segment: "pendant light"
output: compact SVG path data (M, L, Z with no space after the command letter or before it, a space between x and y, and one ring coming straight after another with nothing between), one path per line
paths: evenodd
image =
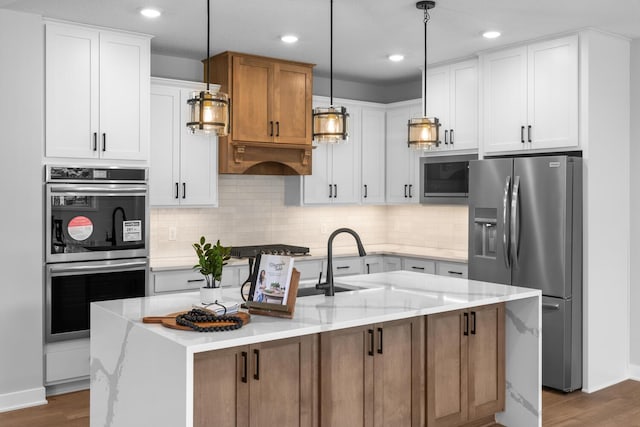
M411 118L408 122L408 145L412 148L422 150L434 148L439 145L439 128L440 124L438 118L428 118L426 110L427 100L427 24L430 19L429 10L435 7L435 1L420 1L415 4L417 8L424 11L424 69L423 88L424 92L423 96L423 117Z
M207 55L205 65L205 72L206 90L198 92L193 92L192 97L187 102L190 107L190 120L186 124L192 133L213 134L220 136L226 136L229 132L229 120L230 112L228 95L222 92L212 93L209 86L210 26L210 0L207 0Z
M333 104L333 0L330 0L330 101L330 106L326 108L324 107L318 107L313 110L313 140L319 143L337 143L348 140L348 119L349 115L345 107L335 107Z

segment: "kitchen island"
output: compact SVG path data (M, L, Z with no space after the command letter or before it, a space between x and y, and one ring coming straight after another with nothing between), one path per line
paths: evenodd
M195 410L225 399L236 404L231 408L236 424L266 425L250 411L249 406L259 408L260 402L273 406L287 406L272 392L289 385L282 372L269 367L269 344L299 339L287 349L299 352L291 358L291 352L278 355L284 366L301 373L295 394L301 396L299 404L306 405L299 418L307 425L330 425L329 415L320 421L326 390L318 385L319 370L323 375L340 364L330 365L324 358L339 357L342 350L332 352L327 350L331 343L342 343L337 334L362 328L363 336L371 335L369 355L382 354L382 325L392 326L403 320L418 319L410 337L421 345L411 350L414 360L435 347L428 337L429 321L447 313L460 313L460 319L473 312L473 334L476 327L474 308L504 304L504 409L496 414L496 420L506 426L541 426L541 391L540 291L475 281L401 271L340 278L339 282L361 289L328 297L322 295L298 298L293 320L253 315L249 324L235 331L210 333L171 330L158 325L141 323L142 317L163 315L189 309L200 301L197 293L188 293L92 303L91 315L91 426L128 426L132 425L189 426L201 424L202 415ZM412 425L424 425L433 397L429 398L429 367L423 368L419 362L413 377L421 379L415 384L407 384L419 409L412 414ZM284 378L273 390L264 383L270 373L277 372ZM224 360L231 361L231 378L238 378L232 385L220 376L229 370L221 370ZM394 338L385 331L385 356L393 352ZM378 406L366 403L362 406L367 413L378 414ZM238 289L225 289L225 299L237 298ZM377 388L378 379L367 380L367 387ZM365 414L364 419L371 421L373 416ZM371 370L378 363L371 360Z

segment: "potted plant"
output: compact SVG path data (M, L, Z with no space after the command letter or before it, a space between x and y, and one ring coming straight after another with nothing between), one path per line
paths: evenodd
M201 301L204 304L210 304L217 301L222 302L222 293L220 288L223 266L226 265L226 261L230 259L231 247L225 247L221 245L219 239L214 246L206 240L203 235L199 241L192 245L198 257L198 263L193 268L201 273L204 277L206 281L206 286L200 289Z

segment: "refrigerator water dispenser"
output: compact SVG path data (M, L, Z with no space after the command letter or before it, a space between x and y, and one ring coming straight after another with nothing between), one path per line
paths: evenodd
M475 212L482 215L474 218L474 241L473 255L483 257L496 258L497 252L497 225L496 217L497 211L494 209L478 209L479 212Z

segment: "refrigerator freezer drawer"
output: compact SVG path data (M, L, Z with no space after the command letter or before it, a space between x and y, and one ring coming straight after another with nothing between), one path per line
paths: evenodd
M581 345L581 333L572 320L573 301L559 298L542 297L542 385L567 392L582 388L582 360L581 351L577 351L576 346Z

